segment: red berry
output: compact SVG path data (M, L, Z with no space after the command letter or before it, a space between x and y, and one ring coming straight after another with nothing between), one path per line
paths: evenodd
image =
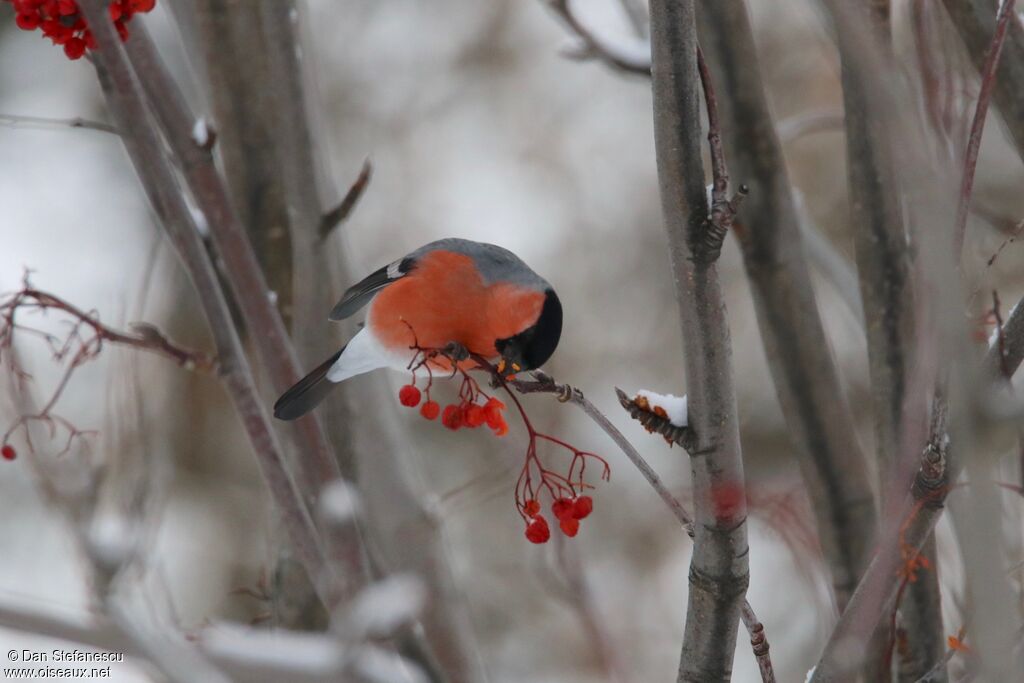
M15 450L12 446L8 445L4 445L0 451L0 455L5 459L10 461L15 459L17 454Z
M541 507L540 502L534 499L531 499L526 502L524 506L524 511L527 516L532 517L536 517L540 513Z
M60 22L54 19L46 19L40 23L40 28L44 36L53 38L59 34L64 27L60 23Z
M461 407L451 404L446 406L442 415L442 422L447 429L458 430L462 425L463 417Z
M420 407L420 413L425 419L432 420L436 419L440 413L440 407L438 403L432 400L428 400Z
M20 29L28 31L34 30L39 27L41 19L37 11L35 12L30 12L18 13L16 16L16 24Z
M134 12L149 12L155 7L155 0L129 0L129 5Z
M400 403L404 406L409 407L414 407L420 404L421 396L421 392L414 384L409 384L401 387L399 394Z
M586 518L592 512L593 506L592 497L583 495L577 497L573 500L572 515L573 518L579 520Z
M119 20L115 22L115 27L117 31L122 42L128 41L129 33L127 27L124 22Z
M573 507L573 503L569 498L561 497L553 501L551 509L555 518L560 520L572 517Z
M115 2L110 4L108 8L109 15L112 21L116 21L122 18L122 6Z
M480 405L472 404L465 407L464 412L465 421L467 426L475 428L481 426L486 421L484 408Z
M58 0L57 13L62 16L67 16L77 14L79 9L75 0Z
M72 37L64 46L64 50L67 57L72 60L76 60L80 58L84 55L86 48L86 43L82 38Z
M527 539L531 542L537 544L541 544L547 542L550 537L550 531L547 523L544 517L540 516L536 516L531 519L526 528L525 534Z
M565 535L569 537L574 537L578 533L580 524L579 520L569 517L560 519L560 528Z

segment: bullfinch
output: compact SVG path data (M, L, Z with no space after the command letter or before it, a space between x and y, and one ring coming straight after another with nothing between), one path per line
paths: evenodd
M551 285L510 251L495 245L454 238L434 241L375 271L347 290L329 315L329 320L347 319L369 303L365 325L346 345L287 391L273 405L276 418L291 421L313 410L340 381L383 367L407 370L419 350L460 348L518 372L537 368L549 359L558 344L562 326L562 307ZM431 363L442 370L447 360L437 356ZM476 364L468 359L462 367L469 368Z

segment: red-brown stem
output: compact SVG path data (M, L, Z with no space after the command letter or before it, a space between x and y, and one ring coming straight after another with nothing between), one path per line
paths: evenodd
M963 248L969 204L972 193L977 161L986 117L995 81L995 75L1010 19L1013 15L1015 0L1003 0L998 16L995 32L981 71L981 86L971 127L965 156L957 216L954 232L954 257L958 262Z

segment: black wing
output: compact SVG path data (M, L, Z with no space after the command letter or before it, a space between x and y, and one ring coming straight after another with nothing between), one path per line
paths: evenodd
M330 313L329 319L335 321L344 319L352 315L368 303L378 291L393 282L403 277L411 271L415 261L408 257L379 269L348 289Z

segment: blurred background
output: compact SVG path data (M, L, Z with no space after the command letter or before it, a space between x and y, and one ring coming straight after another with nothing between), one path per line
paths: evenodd
M564 335L547 371L579 388L612 418L678 495L687 500L689 465L686 453L641 430L617 405L612 387L684 394L682 346L657 192L649 80L563 56L572 36L543 2L523 0L307 0L301 17L324 202L338 202L368 157L374 177L353 215L325 244L355 280L432 239L454 236L495 243L513 250L554 285L565 307ZM595 510L578 537L536 547L526 542L511 497L526 434L516 422L503 440L484 433L448 432L401 408L395 394L405 378L394 373L387 395L372 391L373 377L355 380L352 394L366 396L348 429L359 431L359 409L374 414L408 445L390 461L440 523L444 554L490 682L673 681L684 627L690 541L646 482L582 413L538 395L524 400L539 428L609 458L613 478L594 492ZM80 462L104 472L98 506L136 511L146 522L146 563L137 580L189 632L212 620L264 621L269 608L257 594L277 561L278 532L269 499L234 412L218 381L149 355L109 346L98 360L76 371L58 410L80 428L98 430L53 462ZM117 136L92 130L7 120L2 115L107 120L93 69L86 61L72 62L37 34L17 30L4 3L0 22L0 291L17 290L27 269L34 284L122 328L145 319L188 347L213 349L191 285L157 225ZM764 623L779 681L801 681L819 653L834 618L809 513L767 367L739 254L730 239L722 259L752 517L750 602ZM827 26L810 0L751 0L750 7L770 101L779 126L820 115L823 127L782 136L789 169L811 224L841 256L850 256L842 127L838 61ZM0 463L0 596L74 614L88 609L88 585L66 515L49 503L25 457ZM860 324L827 277L818 281L817 298L859 422L862 444L870 447L865 348ZM1022 171L997 124L988 126L975 194L998 216L1020 217ZM171 0L162 0L145 22L199 110L208 111L190 29L176 23ZM645 38L619 0L576 2L580 17L596 32L623 44L642 45ZM40 402L51 394L63 371L39 340L23 335L14 341ZM975 274L980 292L997 285L1004 302L1015 302L1021 285L1019 245L1009 244L994 265ZM987 222L972 220L968 253L982 263L1006 238ZM759 681L747 638L741 632L735 660L735 681ZM1 628L0 642L12 648L56 646ZM124 664L113 671L116 681L151 681L145 668ZM0 431L16 420L17 405L0 398ZM956 550L940 525L939 554L956 565ZM323 337L344 340L324 312ZM897 51L907 23L897 10L895 28ZM953 602L946 606L949 632L960 622ZM34 326L60 331L60 322L30 318ZM60 451L59 439L35 445L44 453Z

